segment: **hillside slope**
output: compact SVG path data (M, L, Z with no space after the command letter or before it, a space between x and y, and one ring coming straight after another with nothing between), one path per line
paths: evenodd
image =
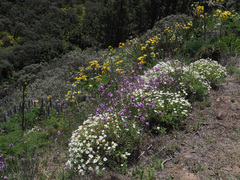
M150 139L145 143L142 151L144 155L140 157L142 163L138 167L134 167L132 172L130 174L138 177L136 169L140 167L145 170L146 178L149 171L150 166L151 172L158 179L196 180L213 179L240 179L240 96L240 78L234 76L228 76L225 82L219 83L215 89L210 92L209 98L202 102L195 103L192 113L187 118L188 126L183 130L173 132L170 134ZM240 59L237 59L237 66L240 70Z

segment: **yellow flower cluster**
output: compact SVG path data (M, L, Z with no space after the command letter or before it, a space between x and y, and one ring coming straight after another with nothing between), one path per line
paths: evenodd
M221 5L223 1L224 3L224 0L210 0L209 3L211 5L217 5L217 4Z
M170 41L175 41L176 39L176 37L174 33L170 38Z
M173 32L174 31L169 28L171 27L167 27L165 30L167 33L172 34Z
M74 91L69 90L65 96L67 99L65 100L70 100L72 102L76 101L74 99L74 95L78 93L76 92L72 92Z
M137 64L141 64L139 65L144 64L147 62L143 59L145 59L146 56L147 58L147 54L143 54L145 55L139 57L138 59L139 63Z
M14 35L13 37L10 33L6 32L0 32L0 37L3 36L7 36L8 40L9 39L11 40L9 41L11 45L15 43L16 43L16 44L20 42L20 37L18 37L14 39ZM0 46L4 45L3 39L2 41L0 38Z
M66 11L68 9L65 7L63 8L61 8L61 10Z
M110 71L109 64L109 62L104 62L103 66L102 67L102 74L104 74L109 71Z
M146 41L144 42L146 43L140 44L141 51L143 51L143 55L139 57L138 58L138 62L139 60L138 64L142 64L141 65L146 63L146 57L150 54L152 58L155 58L156 57L154 52L154 48L155 50L161 38L161 35L159 34L157 35L153 37L152 37Z
M191 21L186 24L184 24L182 28L185 29L190 29L188 28L192 27L193 23L192 25L192 21Z
M78 75L79 77L74 78L78 81L75 82L78 84L82 81L87 81L87 76L82 73L79 73Z
M153 52L150 53L152 54L150 54L152 58L155 58L156 56L157 55Z
M124 70L122 69L118 68L117 67L116 72L120 73Z
M223 12L220 10L218 8L213 16L218 17L224 19L228 19L231 15L232 13L229 11L225 11Z
M105 63L101 66L98 62L99 61L90 61L89 64L90 64L88 67L84 68L85 67L80 67L79 70L77 77L75 77L75 82L72 84L71 85L72 90L69 90L65 96L67 101L74 102L76 101L76 95L80 95L82 92L82 88L91 88L93 87L95 82L97 83L101 81L102 81L101 74L99 76L98 71L99 70L101 70L102 74L104 74L109 71L110 71L109 64L109 62L103 62ZM95 75L94 77L89 77L86 75L85 74L86 71L90 71L88 70L97 70ZM116 64L120 64L124 61L122 60L117 62L116 63ZM116 71L120 72L121 70L119 69ZM74 73L70 72L70 76L71 75Z
M100 67L98 63L98 61L90 61L89 63L91 67L93 66Z
M123 60L119 60L121 61L118 61L113 64L118 65L119 65L123 63Z
M192 25L192 21L190 21L185 24L180 23L182 22L178 22L174 25L176 26L167 27L165 30L165 32L166 32L170 35L170 39L168 40L172 41L179 40L179 41L183 39L181 38L183 37L176 35L179 34L179 30L182 29L189 29L191 28L193 24Z
M153 37L149 39L143 44L141 44L141 51L143 51L149 49L153 50L155 45L159 42L160 38L160 34L158 34L158 35Z
M115 49L111 46L108 46L108 51L113 51Z
M101 79L101 75L97 75L99 76L95 76L94 79L97 81L95 82L99 82L103 79Z
M198 17L204 18L204 6L197 6L194 11L195 12L193 12L195 16L200 16Z
M125 45L125 43L120 42L119 44L119 48L123 48Z
M142 51L146 50L146 46L142 46L141 48L141 52Z

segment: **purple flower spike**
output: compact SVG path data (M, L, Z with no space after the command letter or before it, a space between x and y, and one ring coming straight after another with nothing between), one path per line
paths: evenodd
M145 125L148 126L149 126L149 122L146 122Z
M141 116L140 120L141 122L145 120L145 117L143 116Z
M110 93L108 93L108 97L111 98L113 97L113 95L110 91Z
M3 179L8 179L8 177L6 176L4 176Z
M106 117L104 121L107 122L108 120Z
M21 162L24 162L25 160L25 158L23 158L22 157Z
M110 151L108 151L107 150L106 155L110 155Z
M120 135L117 135L116 138L120 138Z
M36 145L33 145L34 148L36 148Z
M60 136L61 132L59 131L58 130L57 135Z
M8 146L11 147L13 146L13 143L12 143Z

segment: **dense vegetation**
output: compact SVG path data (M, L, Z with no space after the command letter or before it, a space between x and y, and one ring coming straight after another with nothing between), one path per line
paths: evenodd
M56 57L60 57L64 54L78 47L84 49L88 47L107 47L108 45L117 46L119 42L123 41L131 36L135 36L146 31L148 29L152 28L156 21L167 15L186 12L186 8L192 3L192 0L182 2L153 0L155 1L143 0L139 1L131 0L133 1L120 0L108 1L100 0L102 1L89 0L81 1L73 0L69 1L59 0L45 0L33 1L29 0L25 1L15 0L17 1L1 0L0 5L0 55L1 60L0 73L1 77L14 78L15 73L28 65L35 63L45 62Z
M232 1L210 1L204 4L196 3L191 6L192 1L184 1L174 5L175 1L113 1L74 1L68 2L56 1L16 1L14 4L8 1L1 1L2 24L1 28L1 60L2 76L10 75L12 82L21 83L19 92L15 93L15 106L2 118L6 122L1 125L0 142L1 146L0 167L0 177L4 179L34 179L78 179L81 174L83 178L88 176L103 177L109 170L122 173L126 173L132 164L137 162L142 141L148 135L160 135L186 125L185 118L191 110L191 103L203 100L211 88L226 75L226 70L219 62L229 65L228 72L234 72L234 65L224 60L227 56L239 55L240 49L240 25L237 4L235 10L225 9L230 6ZM109 48L97 51L93 48L82 51L77 46L83 48L96 46ZM128 37L143 32L150 29L142 35L125 41ZM192 10L184 14L178 14L187 9ZM48 63L35 64L53 59ZM141 177L150 179L150 174ZM18 70L14 78L12 72ZM21 67L20 61L26 63ZM14 28L16 24L20 24L18 28ZM52 101L57 98L62 101ZM26 21L31 17L31 21ZM16 20L20 16L20 20Z

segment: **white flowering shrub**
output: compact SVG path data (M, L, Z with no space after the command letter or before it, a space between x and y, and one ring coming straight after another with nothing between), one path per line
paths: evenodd
M139 105L140 103L144 104L140 107L144 107L145 111L147 112L150 126L154 129L160 126L177 127L181 122L180 120L184 119L188 114L191 107L191 105L188 101L188 100L181 96L181 93L164 92L156 90L146 91L148 90L139 90L134 92L135 96L134 103L135 101L136 106L141 106Z
M103 170L107 167L116 167L120 165L126 167L128 160L129 156L139 147L141 138L140 134L141 130L137 127L134 121L127 121L126 117L122 116L121 117L116 114L107 113L103 114L100 114L96 116L91 116L80 126L72 134L71 140L69 144L69 154L70 158L67 162L67 165L72 169L77 170L79 174L83 175L92 171L98 172Z
M226 68L217 63L217 61L213 61L209 59L201 59L199 60L194 62L190 64L189 65L184 71L185 78L185 82L187 88L186 90L188 94L188 99L190 99L190 101L195 100L202 100L204 96L208 94L213 84L220 81L226 76Z
M151 88L156 88L160 90L175 92L180 93L191 101L193 100L202 100L203 97L208 94L210 90L212 85L222 79L226 76L226 68L222 66L215 61L208 59L201 59L196 61L188 66L186 66L181 62L177 60L162 62L156 65L152 69L148 69L141 77L147 85L144 87Z
M194 62L189 65L189 70L193 72L194 73L198 73L199 77L201 77L202 80L208 82L209 84L213 83L218 82L224 78L227 74L226 68L222 66L216 61L214 61L210 59L201 59L199 60Z
M187 96L186 88L184 73L187 69L187 67L181 62L177 60L173 60L173 61L160 62L160 63L156 65L152 68L145 71L144 75L141 76L141 79L144 80L145 86L145 88L150 89L157 89L160 91L166 92L167 91L181 93L183 97L184 96Z

